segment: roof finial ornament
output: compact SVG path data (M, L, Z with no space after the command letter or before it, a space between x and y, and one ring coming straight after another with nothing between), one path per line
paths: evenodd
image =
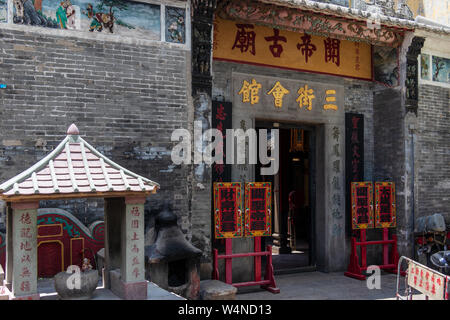
M68 129L67 131L67 135L79 135L79 131L77 127L73 122Z

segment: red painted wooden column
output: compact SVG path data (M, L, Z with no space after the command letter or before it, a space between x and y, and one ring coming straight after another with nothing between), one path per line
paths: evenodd
M367 249L366 245L361 245L361 267L363 268L367 267ZM360 232L360 242L366 242L366 229L361 229Z
M383 263L384 265L388 265L390 263L389 260L389 244L385 243L387 244L383 244ZM385 241L389 240L389 229L387 228L383 228L383 241ZM396 242L395 244L392 246L396 246Z
M225 273L226 271L225 278L225 282L228 284L232 284L232 258L226 258L225 261ZM225 241L225 254L228 255L232 255L232 238L226 238Z
M254 281L260 281L261 279L261 255L260 257L259 255L254 257ZM261 237L254 237L254 252L257 253L261 252Z

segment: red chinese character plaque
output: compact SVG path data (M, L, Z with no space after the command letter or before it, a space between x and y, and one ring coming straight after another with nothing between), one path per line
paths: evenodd
M351 191L352 229L370 229L374 227L373 197L373 186L372 182L351 182Z
M272 195L270 182L251 182L245 184L245 236L250 237L267 236L271 236L271 213L272 209L271 204L271 199Z
M392 182L375 182L375 228L391 228L396 227L396 212L395 189L395 184Z
M243 236L242 219L243 221L242 212L242 207L241 184L233 182L216 182L214 185L214 207L215 237L216 239L227 238L237 238Z

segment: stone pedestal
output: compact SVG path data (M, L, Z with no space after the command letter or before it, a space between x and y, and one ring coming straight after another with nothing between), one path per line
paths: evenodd
M12 277L11 294L10 299L21 299L30 300L39 299L39 295L37 292L37 210L40 202L23 202L19 203L12 203L11 207L13 211L12 218L8 223L12 223L12 245L13 249L12 266Z
M200 282L200 300L234 300L237 292L237 288L231 285L225 283L218 280L204 280Z
M111 290L117 295L123 299L131 300L132 299L147 299L147 291L148 281L145 280L145 263L144 240L144 209L145 197L125 197L125 211L122 215L121 228L121 234L120 269L116 269L109 272L109 278Z
M122 280L125 282L140 282L145 280L145 264L144 241L144 209L145 197L126 197L125 202L126 206L124 220L122 224L122 263L121 268Z
M145 281L131 282L124 282L121 278L121 270L111 270L110 273L111 290L114 294L123 299L128 300L147 300L147 295L148 281L144 280Z

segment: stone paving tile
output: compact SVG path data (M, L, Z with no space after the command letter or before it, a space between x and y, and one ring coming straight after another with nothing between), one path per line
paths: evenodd
M344 276L342 272L334 273L310 272L301 273L275 276L276 282L281 291L279 294L274 294L256 287L250 288L240 288L236 297L237 300L331 300L368 300L395 299L397 275L384 273L381 276L381 288L369 290L365 281L361 281ZM413 299L423 299L423 296L418 295Z
M166 291L155 284L149 281L147 296L148 295L147 300L186 300L186 299L174 293ZM57 293L55 292L53 279L39 279L38 284L38 291L41 296L41 300L58 300L60 299ZM110 290L103 288L103 285L101 281L99 281L99 285L90 300L122 300L110 291Z

